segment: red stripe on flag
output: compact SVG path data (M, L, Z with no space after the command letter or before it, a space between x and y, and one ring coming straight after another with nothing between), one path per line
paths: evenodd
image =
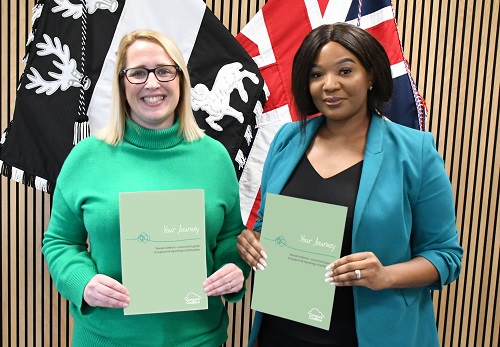
M245 34L240 33L237 38L237 39L242 46L252 58L256 57L260 55L259 49L257 44L256 44L244 35Z
M288 104L291 98L290 91L283 88L288 85L286 82L289 76L283 76L282 71L279 67L279 65L275 63L260 69L261 74L268 87L271 92L265 104L264 109L264 113L278 108Z
M277 67L281 81L275 83L283 83L282 90L285 94L289 104L292 104L291 87L291 74L293 62L293 58L303 39L312 29L304 2L291 6L288 1L270 1L262 9L264 19L277 64ZM293 107L291 108L292 118L294 120L298 119L294 113ZM265 81L268 85L272 82L264 76ZM290 21L293 21L293 30L290 30ZM271 93L275 92L270 87Z
M318 4L320 8L321 14L323 16L324 16L329 0L318 0Z
M256 221L258 218L258 211L260 207L261 197L261 189L259 189L257 194L250 214L246 223L247 228L253 230L254 225Z
M401 62L404 60L395 21L392 19L380 23L372 27L366 29L369 33L373 35L382 45L386 51L390 61L391 65L393 65Z

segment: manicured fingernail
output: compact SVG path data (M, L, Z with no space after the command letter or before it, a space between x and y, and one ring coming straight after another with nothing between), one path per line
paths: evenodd
M333 267L331 264L329 265L324 269L328 270L331 270Z
M256 267L254 266L251 268L255 271L257 271Z
M331 277L327 277L329 278L325 278L325 282L326 282L328 283L332 281Z
M260 253L264 258L265 259L267 259L267 255L264 250L261 250Z
M336 282L332 282L331 284L332 286L336 286L340 283Z
M259 263L258 265L257 263L257 267L261 270L264 270L266 268Z
M261 258L259 261L264 267L267 266L267 262L263 259L265 258Z

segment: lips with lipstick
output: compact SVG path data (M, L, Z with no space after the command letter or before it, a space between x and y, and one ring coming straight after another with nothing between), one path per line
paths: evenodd
M335 106L339 105L345 100L344 98L336 97L327 97L323 99L323 100L325 104L331 106Z

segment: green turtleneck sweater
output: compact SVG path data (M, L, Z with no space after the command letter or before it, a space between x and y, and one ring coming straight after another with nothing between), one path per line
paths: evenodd
M42 251L57 289L70 303L70 311L74 320L73 346L145 346L149 347L172 346L221 346L227 338L228 317L220 297L209 297L209 308L205 310L156 314L134 315L124 315L123 310L88 306L83 300L83 292L86 285L96 274L104 274L121 282L120 238L118 197L120 192L190 189L203 189L205 197L206 251L207 274L211 274L227 263L235 263L248 276L249 270L236 251L236 237L244 227L241 217L238 193L238 184L233 166L226 150L219 142L207 136L193 142L187 142L178 134L179 122L164 130L152 130L141 127L127 118L124 140L116 146L112 146L94 137L89 137L76 145L65 161L57 180L49 226L44 235ZM228 301L237 301L244 295L244 290L225 297ZM165 263L166 267L176 265Z

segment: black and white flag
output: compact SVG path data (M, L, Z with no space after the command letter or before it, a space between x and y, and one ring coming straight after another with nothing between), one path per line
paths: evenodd
M192 105L198 124L211 136L223 143L233 160L239 178L243 169L256 131L255 118L261 115L265 100L264 83L257 66L240 44L213 14L202 0L80 0L46 0L37 2L34 9L33 32L28 41L25 70L18 84L13 119L3 134L0 143L0 163L3 175L43 191L52 192L61 167L68 153L79 140L102 129L106 124L110 108L111 87L118 44L124 34L136 29L152 29L165 33L177 43L188 65L192 86Z

